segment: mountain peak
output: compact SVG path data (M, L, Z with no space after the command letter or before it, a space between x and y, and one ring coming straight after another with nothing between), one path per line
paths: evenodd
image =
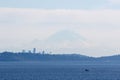
M50 36L46 39L38 41L32 44L36 47L38 46L39 47L48 49L56 51L60 51L61 49L65 49L63 50L68 51L70 49L79 49L85 47L86 47L86 42L87 42L85 38L84 38L78 34L72 31L67 30L64 30L57 32Z
M84 41L85 39L83 37L76 33L68 30L64 30L57 32L53 34L53 35L48 38L49 41L58 41L56 42L61 41L74 41L79 40Z

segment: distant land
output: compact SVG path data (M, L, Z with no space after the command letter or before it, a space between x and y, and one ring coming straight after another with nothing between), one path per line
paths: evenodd
M7 52L9 51L1 52L0 55L0 61L88 61L92 62L96 61L109 62L114 61L119 62L120 60L120 55L107 56L103 57L96 57L98 58L94 57L91 57L83 55L77 54L53 54L47 53L44 51L37 53L35 48L34 47L33 51L28 51L27 53L24 49L22 52Z

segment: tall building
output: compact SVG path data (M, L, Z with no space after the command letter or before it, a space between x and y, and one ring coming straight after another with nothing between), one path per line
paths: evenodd
M28 53L32 53L31 50L28 50Z
M45 51L42 51L42 54L45 54Z
M26 51L24 50L22 50L22 53L26 53Z
M33 48L33 53L36 53L36 48Z

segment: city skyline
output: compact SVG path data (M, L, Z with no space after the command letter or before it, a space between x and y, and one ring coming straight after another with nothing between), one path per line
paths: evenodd
M99 1L93 0L89 1L89 0L50 0L19 0L21 1L15 0L10 0L12 1L6 0L0 0L0 51L19 51L23 49L27 49L28 50L34 47L40 50L44 50L48 52L52 52L58 54L64 53L65 54L70 53L74 53L86 55L91 56L103 56L119 54L120 52L120 36L119 38L120 30L120 1L118 0L103 0Z

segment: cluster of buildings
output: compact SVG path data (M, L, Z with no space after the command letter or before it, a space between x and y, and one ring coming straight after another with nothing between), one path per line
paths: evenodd
M37 53L41 54L45 54L45 51L39 52L37 52L36 48L31 49L33 50L29 50L25 51L27 50L22 50L21 54L22 53L31 53L36 54Z

